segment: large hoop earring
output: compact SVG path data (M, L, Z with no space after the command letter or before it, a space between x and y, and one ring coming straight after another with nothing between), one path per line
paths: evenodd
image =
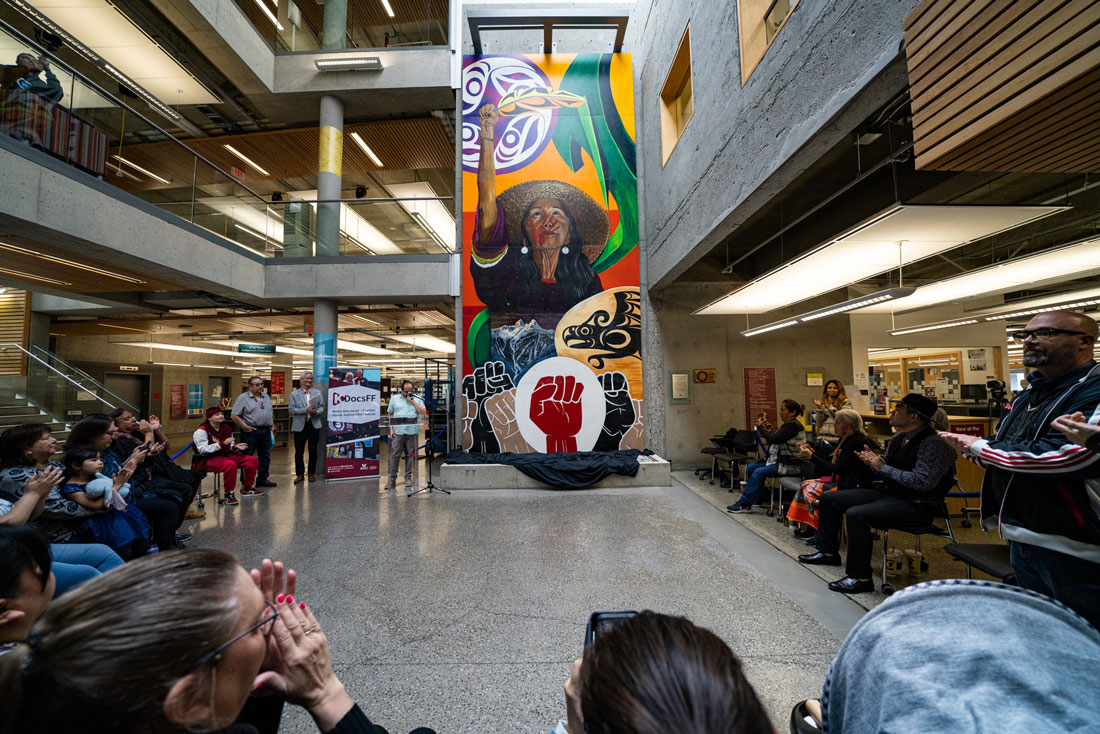
M525 245L523 245L520 250L521 254L527 254L529 251L528 247Z
M562 254L567 254L569 253L569 249L568 246L563 246L562 251L561 249Z

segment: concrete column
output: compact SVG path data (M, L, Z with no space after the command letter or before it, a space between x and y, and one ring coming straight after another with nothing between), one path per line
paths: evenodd
M316 299L314 303L313 325L314 329L313 364L314 384L320 390L327 413L329 403L328 398L328 383L331 369L336 366L338 330L338 311L336 301L328 299ZM325 450L327 438L327 414L318 440L319 461L321 464L320 473L324 475Z
M318 201L341 199L343 104L339 98L329 95L323 95L320 102L318 185ZM317 235L316 255L339 255L340 203L319 203L317 209L316 231ZM326 30L327 24L329 4L326 4Z
M326 0L324 7L322 46L323 50L343 50L346 46L345 40L347 29L347 0Z

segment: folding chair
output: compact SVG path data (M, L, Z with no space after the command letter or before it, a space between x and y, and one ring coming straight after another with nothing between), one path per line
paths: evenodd
M1010 561L1010 550L1006 544L962 544L953 542L944 546L945 552L965 564L967 571L967 579L972 578L972 566L987 574L999 579L1004 583L1014 585L1016 584L1015 574Z

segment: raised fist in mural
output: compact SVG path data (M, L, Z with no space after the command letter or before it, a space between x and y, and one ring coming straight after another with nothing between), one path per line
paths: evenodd
M481 139L484 140L487 138L491 140L493 138L495 126L499 120L500 116L499 112L495 104L491 103L487 103L479 109L479 122L481 130Z
M467 415L473 415L470 427L472 438L470 451L482 453L497 453L501 450L499 442L494 433L488 413L484 408L484 399L514 387L511 377L507 373L502 362L494 361L477 368L463 379L463 394L467 401ZM468 409L471 404L475 406L474 410Z
M547 435L547 453L564 452L575 452L577 448L575 435L580 431L583 415L581 400L584 385L578 382L574 376L543 376L536 385L531 397L530 418L535 425Z
M615 371L600 374L598 378L605 397L606 408L603 427L595 445L596 451L611 451L618 450L622 438L635 422L635 413L626 376L622 372Z
M474 440L472 426L478 411L478 404L468 399L464 393L459 396L459 408L462 419L462 447L466 450L472 450Z
M515 412L515 389L510 389L484 399L482 408L488 415L491 426L500 444L501 451L515 453L530 453L533 449L522 436Z

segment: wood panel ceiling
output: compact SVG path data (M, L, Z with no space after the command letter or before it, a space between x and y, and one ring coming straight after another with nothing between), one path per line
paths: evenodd
M439 118L427 117L348 124L344 128L343 171L345 175L391 171L454 167L454 148ZM186 140L186 145L225 171L236 169L242 174L239 180L245 183L275 179L315 178L318 165L319 127L310 127ZM105 175L122 188L133 191L190 187L195 176L199 186L228 183L226 178L207 165L197 160L185 149L171 141L124 146L111 152L167 180L166 184L128 166L123 166L124 176L119 177L110 169ZM378 167L350 137L356 132L384 164ZM268 172L266 177L226 149L224 145L230 145Z
M923 0L904 22L912 105L917 169L929 170L1086 173L1100 171L1100 4L1093 0L1046 0L1042 2L1005 2L1001 0Z
M347 30L353 34L361 29L447 19L449 10L447 0L388 0L395 14L392 18L386 13L380 0L347 0ZM313 0L302 0L296 4L301 12L303 25L316 37L322 37L324 5ZM237 4L255 27L266 37L273 35L273 24L258 6L255 0L237 0ZM277 8L270 6L273 12L278 12Z
M166 281L151 277L144 273L89 258L82 255L78 256L64 250L26 238L0 232L0 280L17 280L32 289L36 286L86 294L178 290L183 287ZM133 282L111 276L105 273L113 273L135 279L140 282ZM11 271L50 280L36 280L3 271ZM101 273L79 267L81 265L90 266L107 272ZM2 247L6 244L11 247L30 251L37 254ZM49 258L63 259L70 262L61 262Z

